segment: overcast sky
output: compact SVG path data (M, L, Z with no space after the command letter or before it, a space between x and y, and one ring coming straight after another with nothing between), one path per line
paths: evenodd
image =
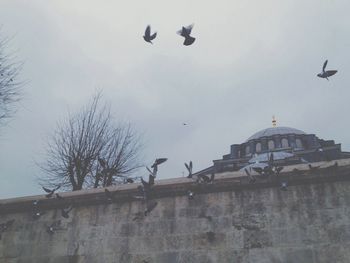
M21 77L28 82L23 89L24 93L17 113L10 124L0 130L0 198L4 198L42 193L36 179L41 172L34 162L45 159L45 139L54 129L57 121L86 104L97 89L102 89L106 101L111 103L115 118L130 121L144 134L146 163L151 163L155 157L169 157L168 161L160 167L159 178L180 177L185 169L183 163L192 160L196 171L211 166L213 159L218 159L229 152L230 144L241 143L254 133L271 125L272 114L276 116L278 125L297 128L325 139L333 139L342 145L342 150L350 150L349 122L350 44L350 1L346 0L250 0L225 0L211 1L195 0L101 1L75 0L65 1L29 0L0 0L1 34L12 38L11 48L24 63ZM191 47L182 46L183 39L175 33L181 26L195 23L192 35L198 39ZM329 60L328 69L339 69L338 73L328 81L316 77L325 59ZM142 35L148 23L159 33L153 46L143 41ZM190 124L183 127L183 121Z

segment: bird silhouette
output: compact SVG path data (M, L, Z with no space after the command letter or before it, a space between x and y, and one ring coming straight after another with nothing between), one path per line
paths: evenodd
M183 26L181 30L177 31L178 32L176 33L185 38L183 45L188 46L194 43L194 42L196 38L195 38L190 35L194 24L192 24L186 27Z
M46 195L46 198L51 198L56 190L57 190L62 186L59 186L53 189L52 190L44 187L42 187L45 192L49 194Z
M189 174L188 174L187 178L192 178L192 171L193 165L191 160L188 165L186 162L185 165L185 166L188 171Z
M188 189L187 195L189 200L190 200L194 199L194 195L195 195L193 191L189 190Z
M153 40L156 38L157 34L157 32L155 32L155 33L151 35L151 28L149 24L146 28L145 32L143 37L145 41L150 43L153 44L152 41Z
M321 78L327 78L325 79L329 80L328 77L332 76L337 73L337 70L327 70L327 71L325 70L328 62L328 60L326 60L323 65L322 72L316 75Z

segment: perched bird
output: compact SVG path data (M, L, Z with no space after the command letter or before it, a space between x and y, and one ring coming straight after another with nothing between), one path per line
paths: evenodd
M126 178L126 181L124 182L129 183L134 183L134 179L130 178Z
M282 182L280 188L282 191L286 191L287 189L288 183L286 182Z
M34 200L32 204L33 204L34 207L38 205L39 204L39 200Z
M186 162L185 165L185 166L188 171L188 175L187 178L192 178L192 171L193 165L191 160L188 165Z
M337 70L329 70L325 71L326 65L327 67L328 60L326 60L323 65L322 71L323 72L316 75L321 78L326 78L328 81L328 77L332 76L337 73Z
M187 195L188 195L188 199L190 200L194 199L194 192L190 190L188 190Z
M199 177L200 180L205 183L210 183L214 181L215 174L213 172L210 177L206 175L203 175Z
M53 189L52 190L44 187L42 187L45 192L49 194L46 195L46 198L51 198L56 190L57 190L61 187L59 184L59 186Z
M65 219L69 218L69 212L74 208L71 206L66 209L62 209L61 212L62 217L67 218Z
M158 203L155 201L153 202L147 203L146 210L145 208L144 214L145 216L149 215L150 212L156 207Z
M249 179L249 183L255 183L256 179L255 177L251 175L247 168L245 168L245 171Z
M281 171L282 171L284 167L282 166L275 166L273 169L273 171L275 175L279 175Z
M157 32L155 32L155 33L151 35L151 28L149 24L146 28L145 32L143 37L145 41L150 43L153 44L152 41L153 40L156 38L157 34Z
M194 43L195 39L195 38L190 35L194 24L192 24L186 27L183 26L181 30L177 31L178 32L176 33L185 38L183 45L188 46Z

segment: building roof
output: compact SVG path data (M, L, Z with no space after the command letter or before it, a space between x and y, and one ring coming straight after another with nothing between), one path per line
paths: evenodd
M294 134L306 134L306 133L300 130L294 128L286 127L271 127L262 130L254 134L245 141L247 142L251 140L257 139L274 135Z

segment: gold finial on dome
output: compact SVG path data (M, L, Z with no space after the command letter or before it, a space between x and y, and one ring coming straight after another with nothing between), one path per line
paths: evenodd
M275 127L276 127L276 122L277 122L274 115L272 117L272 126Z

